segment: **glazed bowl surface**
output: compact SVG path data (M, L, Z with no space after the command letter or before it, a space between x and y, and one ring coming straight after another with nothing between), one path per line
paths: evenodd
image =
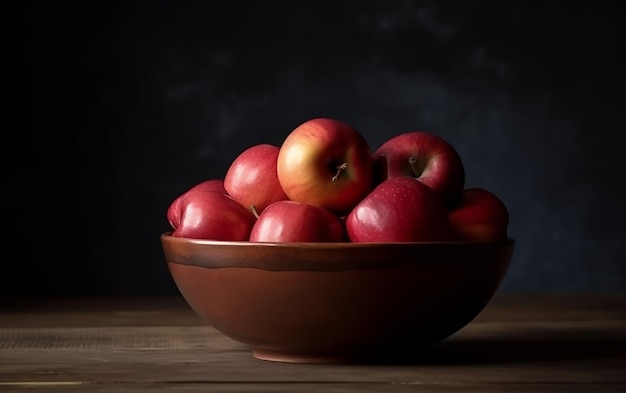
M225 335L248 346L256 359L301 363L341 363L384 359L405 358L429 345L445 339L471 322L485 307L501 284L512 258L515 243L513 239L490 243L466 242L440 243L263 243L198 240L174 237L164 232L161 242L166 262L175 284L190 307L209 324Z

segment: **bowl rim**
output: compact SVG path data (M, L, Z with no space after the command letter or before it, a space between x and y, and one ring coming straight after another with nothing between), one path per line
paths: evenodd
M161 237L161 241L166 260L169 263L213 269L218 268L252 268L273 271L324 271L413 268L434 263L447 265L466 264L465 255L482 256L490 260L490 255L509 255L505 257L509 263L516 243L512 238L496 242L474 242L466 241L452 242L356 243L270 243L239 241L221 241L175 237L165 232Z
M418 242L262 242L240 241L230 241L203 239L189 238L172 236L173 231L167 231L160 234L161 241L191 244L198 246L225 247L252 247L275 248L298 249L314 249L318 250L329 249L360 249L396 247L401 248L430 247L471 246L496 246L513 245L517 242L511 237L496 241L440 241Z

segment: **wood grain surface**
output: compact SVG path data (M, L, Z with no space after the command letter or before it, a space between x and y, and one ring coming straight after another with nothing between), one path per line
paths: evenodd
M3 299L0 303L0 392L212 392L501 392L626 392L626 296L542 295L498 295L472 323L448 339L408 359L393 363L377 364L314 365L268 362L253 358L248 348L228 338L198 318L179 297L50 299Z

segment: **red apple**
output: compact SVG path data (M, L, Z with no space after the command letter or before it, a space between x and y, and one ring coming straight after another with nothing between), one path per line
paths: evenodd
M463 191L463 198L459 205L453 208L449 213L450 221L462 240L473 241L494 241L505 240L509 234L507 234L509 219L509 214L507 208L500 198L493 193L485 189L479 188L468 188Z
M251 231L256 219L252 213L232 197L226 194L205 189L197 189L186 192L182 197L180 203L180 222L174 229L172 236L189 238L231 241L239 241L248 240Z
M397 176L383 181L360 202L349 214L346 221L347 233L351 242L430 242L455 240L455 235L448 217L448 211L442 200L432 189L408 176Z
M358 131L349 125L338 120L326 118L316 118L307 121L295 128L286 138L281 146L277 160L277 173L279 181L289 199L315 206L327 208L335 213L346 213L353 207L372 189L373 161L370 149L366 141Z
M465 180L465 172L463 163L458 153L452 145L442 138L432 133L421 131L414 131L397 135L384 142L373 154L378 181L397 176L409 176L415 178L433 189L444 201L448 207L457 202L461 196Z
M180 203L184 194L190 191L195 190L205 190L226 193L224 186L224 181L221 179L210 179L199 183L195 185L188 190L184 193L180 195L172 202L168 208L167 213L167 218L172 228L176 228L180 224L181 214L181 208Z
M295 201L283 200L269 205L259 216L251 232L249 240L253 242L343 242L347 240L344 226L340 218L325 208L318 207Z
M237 200L246 207L254 210L259 214L269 205L274 202L288 199L278 180L277 173L277 159L280 147L269 144L259 144L246 149L234 159L226 173L224 180L224 186L228 194Z

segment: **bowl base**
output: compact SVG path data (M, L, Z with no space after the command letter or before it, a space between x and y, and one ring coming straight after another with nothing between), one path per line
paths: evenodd
M334 364L351 363L358 360L349 356L317 354L294 352L269 349L253 348L252 353L253 357L259 360L275 362L290 363L313 364Z
M261 348L252 348L252 356L259 360L274 362L309 364L399 364L414 361L428 345L424 344L418 347L412 348L404 348L402 352L394 351L383 351L362 353L356 352L319 353L290 351Z

